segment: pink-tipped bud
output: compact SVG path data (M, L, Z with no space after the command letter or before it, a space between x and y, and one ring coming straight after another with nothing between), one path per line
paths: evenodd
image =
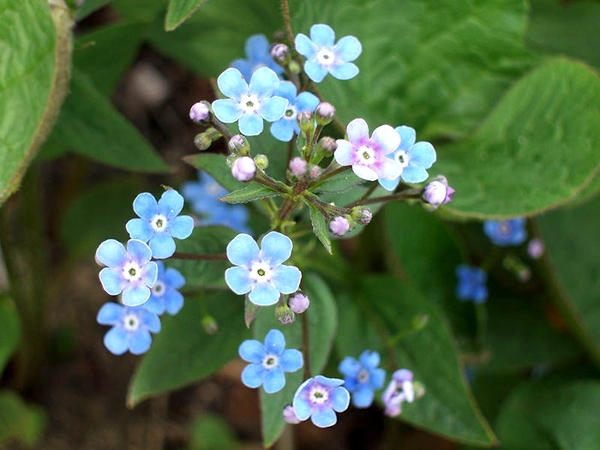
M287 405L283 410L283 417L285 422L291 424L297 424L301 422L301 420L297 417L295 413L292 405Z
M250 151L250 146L248 141L242 134L237 134L230 139L228 143L228 147L231 152L237 155L242 156L248 155Z
M351 214L352 219L361 224L366 225L370 223L373 217L373 213L368 208L364 207L360 207L356 206L358 207L353 208Z
M452 201L455 190L448 185L447 179L443 176L438 176L424 187L421 194L421 197L424 202L429 204L434 207L437 207Z
M278 321L283 325L287 325L293 323L295 320L295 314L289 306L284 304L281 304L276 307L275 311L275 315Z
M327 102L323 102L316 106L315 115L316 121L318 125L324 126L332 122L336 111L334 106Z
M301 111L297 113L296 119L301 130L305 132L311 132L314 128L314 117L312 111Z
M302 293L298 292L289 297L288 302L289 307L294 313L299 314L303 313L308 309L310 305L310 301L308 297Z
M235 160L232 167L232 174L235 179L245 182L251 180L254 176L256 172L256 165L253 159L247 156L243 156Z
M190 119L195 123L206 125L212 120L212 114L210 108L210 104L205 101L195 103L190 109L189 114Z
M315 179L321 174L322 170L322 169L320 166L316 165L312 165L309 170L309 176L311 179Z
M288 46L284 44L280 43L275 43L271 48L270 52L273 59L276 63L282 66L286 65L290 62L291 56Z
M292 175L299 177L305 174L307 169L307 162L303 159L300 157L295 157L290 160L289 167L289 169Z
M336 140L331 137L327 136L325 136L320 139L317 145L318 149L325 153L329 154L334 153L337 149L337 144Z
M341 236L345 235L350 229L350 224L347 218L341 216L337 216L330 222L329 227L330 230L334 235Z

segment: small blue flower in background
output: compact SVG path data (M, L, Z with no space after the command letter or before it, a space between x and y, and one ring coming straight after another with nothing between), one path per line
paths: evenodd
M385 407L384 413L391 417L395 417L401 413L401 406L403 402L413 403L415 396L413 382L413 373L407 369L399 369L392 374L392 378L390 382L382 395L382 400Z
M104 290L111 295L117 295L122 293L122 302L129 306L137 306L147 301L151 293L150 288L156 283L158 267L156 263L151 261L152 252L149 246L140 240L131 239L127 243L127 249L119 242L112 238L101 243L96 252L95 256L96 262L100 265L108 266L100 271L99 277Z
M109 351L116 355L121 355L128 351L137 355L145 353L150 347L152 338L150 333L158 333L161 328L159 317L154 313L140 306L136 307L131 307L110 302L104 304L100 309L97 316L97 320L98 324L113 326L104 336L104 344Z
M230 67L239 70L246 80L250 80L253 72L262 67L267 67L273 70L277 75L281 75L285 70L273 60L270 50L271 46L266 36L259 34L249 37L246 41L245 46L245 51L246 59L235 59L230 65Z
M158 274L156 282L152 288L150 297L143 306L148 310L159 315L163 314L165 311L172 315L177 314L183 306L184 300L183 295L177 290L185 285L185 279L180 272L173 268L166 268L162 262L157 262L158 270Z
M376 352L365 350L360 356L358 361L352 357L345 357L340 363L338 369L341 374L344 375L345 386L351 394L352 404L358 408L367 408L373 403L374 397L374 391L382 388L385 380L385 371L378 367L380 363L380 355Z
M284 372L294 372L300 369L303 365L303 357L301 352L295 349L285 349L286 342L283 333L277 329L272 329L266 334L264 346L261 342L254 340L245 340L240 346L238 351L241 358L250 363L252 363L245 367L242 373L242 381L245 386L252 388L257 388L262 385L266 393L272 393L280 391L285 385L286 382Z
M225 123L233 123L237 121L240 133L249 136L259 135L264 129L263 119L272 122L281 118L285 111L288 101L281 97L272 95L278 87L280 82L277 74L267 67L258 68L253 74L248 85L239 70L232 68L225 70L218 78L217 83L220 90L228 98L215 100L212 105L214 113L219 120Z
M259 306L268 306L276 303L281 294L292 294L298 290L301 278L301 273L298 267L282 265L291 255L293 245L290 238L280 233L272 231L262 238L260 250L255 240L247 234L239 234L229 243L226 250L228 259L235 267L228 268L225 273L225 279L228 286L238 295L249 293L249 300Z
M516 246L522 244L527 239L526 222L526 218L516 218L503 221L484 221L484 232L490 239L495 246Z
M488 296L487 281L487 273L483 270L477 267L469 266L465 264L462 264L457 267L455 272L458 279L458 283L456 287L456 296L463 301L470 300L477 304L485 302Z
M354 173L360 178L371 181L383 178L392 180L397 178L401 173L402 169L397 160L389 157L400 144L400 136L390 125L383 125L375 129L370 138L368 124L362 119L354 119L348 124L347 129L348 140L340 139L336 140L337 146L334 155L336 162L343 166L351 165Z
M319 375L313 378L309 378L301 384L294 395L292 404L294 412L299 420L304 421L310 417L313 424L321 428L333 426L337 421L336 412L343 412L348 408L350 401L350 395L347 389L342 386L344 380L333 378L329 378Z
M152 257L162 259L172 256L175 251L176 246L173 238L184 239L190 236L194 226L193 219L189 216L178 216L183 207L184 199L178 192L172 189L168 189L162 195L158 203L151 193L142 193L137 196L133 203L134 212L141 218L134 218L127 222L126 228L132 239L138 239L148 243L152 251Z
M274 94L282 97L288 100L288 105L284 113L282 118L272 123L270 130L271 134L277 139L284 142L288 142L292 140L294 133L299 134L300 130L296 117L298 112L305 111L314 112L317 106L320 102L319 98L310 92L303 92L297 95L297 88L292 82L286 81L282 81Z
M316 24L311 27L310 38L303 34L298 34L295 39L295 49L307 59L304 65L304 69L308 77L315 82L321 82L329 72L334 77L341 80L349 80L358 74L359 70L357 66L351 62L360 56L362 48L359 40L353 36L346 36L340 39L335 44L335 32L326 24Z
M415 143L416 139L416 133L413 128L406 126L399 126L395 130L401 138L400 145L389 157L393 158L398 161L402 169L401 175L393 180L380 179L379 184L385 189L392 192L398 185L401 179L406 182L411 183L419 183L426 180L428 176L426 169L430 168L436 160L436 153L434 147L428 142L423 141Z

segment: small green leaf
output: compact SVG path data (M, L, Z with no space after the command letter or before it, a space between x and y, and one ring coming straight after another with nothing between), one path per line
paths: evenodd
M231 171L226 162L226 156L221 154L207 153L197 153L199 154L190 155L183 158L185 162L199 170L205 171L215 179L222 186L230 192L245 188L245 183L235 180L232 175Z
M232 204L246 203L261 199L278 196L282 194L269 188L261 184L251 182L243 188L232 192L220 198L219 200Z
M345 171L332 177L310 189L310 191L328 193L337 193L344 192L364 182L365 181L359 178L351 171Z
M236 357L239 344L250 335L243 322L243 300L229 291L207 293L200 297L186 298L184 308L175 316L162 316L162 331L153 337L154 341L150 350L143 358L130 383L128 395L128 405L134 406L145 399L198 381L216 372L226 363ZM201 320L206 311L216 319L218 330L214 335L209 335L201 329Z
M329 236L328 224L325 217L314 204L307 202L309 209L313 232L326 249L330 254L332 253L331 242Z
M191 15L207 0L170 0L170 1L165 22L165 31L172 31L175 29L185 21L191 17Z
M3 372L11 356L13 355L17 348L21 337L21 325L18 313L13 303L7 298L0 297L0 374Z

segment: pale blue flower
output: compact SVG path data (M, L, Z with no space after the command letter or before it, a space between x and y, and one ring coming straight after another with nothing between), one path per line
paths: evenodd
M260 250L255 240L247 234L239 234L227 246L227 258L236 266L226 269L225 278L227 284L236 294L240 295L249 293L249 300L259 306L268 306L276 303L281 294L292 294L298 290L301 278L301 273L298 267L282 265L291 255L293 245L290 238L280 233L272 231L262 238Z
M477 267L469 266L465 264L462 264L457 267L455 272L458 279L458 282L456 288L456 296L463 301L470 300L477 304L485 302L488 296L487 281L487 274L484 270Z
M526 222L526 218L515 218L503 221L494 221L492 220L484 222L484 232L490 239L495 246L516 246L522 244L527 239Z
M415 143L416 137L416 133L413 128L406 126L399 126L395 130L401 138L399 146L389 157L395 159L399 164L402 170L400 176L392 180L380 179L379 184L385 189L392 192L398 185L401 179L408 183L419 183L426 180L428 176L426 169L430 168L436 160L436 153L434 147L428 142L423 141Z
M362 51L362 47L358 39L353 36L345 36L335 43L335 33L328 25L322 24L316 24L311 27L310 34L310 38L303 34L298 34L295 39L295 47L298 52L307 58L304 65L304 71L310 79L316 82L321 82L329 72L333 77L342 80L347 80L352 78L358 74L359 70L357 66L351 62L360 56Z
M100 271L99 277L104 290L111 295L117 295L122 293L122 301L125 305L132 306L139 305L147 301L150 296L150 288L156 283L158 267L156 263L151 261L152 252L149 246L140 240L132 239L127 242L127 249L119 242L112 238L101 243L96 252L95 257L97 264L107 266Z
M385 380L385 371L378 367L380 363L380 357L379 353L366 350L360 356L358 361L352 357L345 357L340 363L338 369L341 374L344 375L345 386L351 394L352 404L358 408L367 408L373 403L374 397L374 391L382 388Z
M151 290L151 296L143 306L150 311L160 315L166 312L172 315L177 314L183 306L184 300L183 295L177 290L185 285L185 279L179 271L173 268L166 268L162 262L157 262L158 270L157 280Z
M319 98L310 92L303 92L298 95L296 86L291 81L282 81L274 94L282 97L288 100L288 105L282 117L278 120L272 123L270 130L271 134L277 139L284 142L290 142L295 134L300 134L300 129L296 118L298 112L305 111L314 112L317 106L320 102Z
M127 222L126 228L132 239L138 239L148 243L152 251L152 256L158 259L169 258L175 251L176 246L173 238L184 239L191 235L194 225L193 219L189 216L178 216L183 207L184 199L178 192L172 189L168 189L162 195L158 203L151 193L142 193L137 196L133 203L134 212L141 218L134 218Z
M161 328L159 317L154 313L140 306L135 307L131 307L110 302L104 304L99 311L97 317L98 324L113 326L104 336L104 344L109 351L116 355L121 355L128 351L137 355L145 353L150 347L152 338L150 333L158 333Z
M293 410L299 420L304 421L310 417L313 424L321 428L333 426L337 421L336 412L343 412L348 408L350 400L350 395L347 389L341 385L345 382L341 379L329 378L319 375L304 381L297 390L293 398Z
M267 67L273 70L279 77L285 70L273 60L270 50L271 45L265 35L259 34L248 37L245 43L245 51L246 59L235 59L230 65L230 67L238 69L246 80L250 80L253 73L258 69L262 67Z
M237 121L240 133L249 136L259 135L264 129L263 119L270 122L280 119L284 114L288 101L281 97L272 95L278 87L280 82L277 74L267 67L261 67L254 72L248 85L238 69L230 68L224 71L218 78L217 83L220 90L228 98L215 100L212 105L214 113L219 120L225 123L233 123Z
M277 329L272 329L266 334L264 346L261 342L254 340L245 340L240 346L238 351L241 358L246 361L251 363L243 369L241 377L243 384L251 388L257 388L262 385L266 393L272 393L280 391L285 385L286 382L284 372L294 372L300 369L303 365L303 357L301 352L295 349L285 349L286 342L283 333Z

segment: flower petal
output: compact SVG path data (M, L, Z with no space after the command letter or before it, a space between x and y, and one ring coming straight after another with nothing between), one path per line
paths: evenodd
M348 166L354 164L355 161L354 156L355 153L351 143L348 141L339 139L336 140L337 148L334 153L334 157L337 163L343 166Z
M271 231L262 238L261 243L261 257L272 266L276 266L287 260L291 255L293 244L290 238L278 232Z
M148 351L151 345L152 338L149 332L145 330L139 329L137 332L129 334L129 348L131 353L135 355L139 355L144 353Z
M176 269L172 268L167 268L164 273L163 280L167 285L175 289L178 289L184 286L186 281L182 274ZM157 265L161 265L163 264L157 261Z
M325 77L328 73L327 68L315 61L310 59L304 62L304 70L307 76L313 81L317 83L321 82Z
M352 168L353 172L360 178L361 178L368 181L374 181L378 179L378 176L376 172L372 169L366 166L356 164L352 166Z
M234 68L229 68L220 74L217 80L217 83L220 90L225 96L236 100L240 100L241 96L248 93L248 85L240 71ZM213 103L213 110L214 108L214 102Z
M315 95L309 92L301 92L297 97L295 101L296 110L299 112L302 111L309 111L314 112L316 108L320 102L320 99Z
M416 139L416 133L414 129L410 127L406 126L400 126L395 128L396 132L400 135L401 139L401 144L400 149L408 150L415 143Z
M257 283L250 293L249 296L249 300L256 305L261 306L269 306L275 304L279 300L280 292L270 283Z
M171 315L176 315L182 308L184 304L184 297L178 290L172 290L165 295L165 301L164 299L166 311Z
M353 405L358 408L368 408L373 403L374 397L374 390L369 385L363 384L353 391L351 397Z
M99 274L99 278L101 282L103 288L108 294L113 295L117 295L122 292L124 285L124 280L120 277L120 273L118 270L107 268L103 268Z
M352 36L344 36L338 40L333 49L337 57L341 60L346 62L350 62L355 60L361 54L362 50L362 46L360 42L356 37Z
M241 358L246 361L252 363L258 364L262 364L263 360L266 356L266 352L265 347L262 343L257 340L253 339L248 339L241 343L238 349L238 353Z
M423 142L418 142L411 147L408 153L410 158L409 163L420 166L426 169L431 167L436 160L436 153L434 148L429 142L421 141Z
M230 262L236 265L250 267L252 263L258 260L259 256L259 248L255 240L251 236L242 233L236 236L227 246L226 253Z
M151 293L150 289L146 286L142 285L136 286L126 286L123 290L122 296L121 300L124 305L131 306L137 306L142 304L146 302L149 298Z
M127 252L132 260L137 262L138 264L143 265L150 261L153 255L150 247L143 241L134 239L130 239L127 243Z
M127 259L127 254L124 245L114 239L108 239L100 244L100 245L96 251L95 258L98 264L110 267L115 267L122 266Z
M395 190L398 185L400 181L400 177L398 177L392 180L384 179L382 178L378 179L379 184L386 190L391 192Z
M126 224L126 229L129 234L131 239L136 239L145 242L149 241L152 236L155 232L151 225L149 221L145 219L135 218L130 220Z
M157 202L155 198L152 194L146 192L138 194L134 200L133 205L134 212L140 217L144 219L149 220L157 213L158 209Z
M176 216L182 211L184 203L184 199L182 195L174 189L167 189L162 195L158 202L158 213L165 215L168 219L172 218Z
M102 305L97 315L97 323L104 325L117 325L122 323L123 317L123 307L117 303L109 302Z
M385 155L393 153L399 146L401 141L400 136L391 126L387 125L381 125L374 130L371 139L371 145L375 148L380 152Z
M316 53L316 45L311 41L309 37L301 33L299 33L295 38L294 42L296 51L300 54L304 56L308 59L310 59L314 57Z
M276 289L283 294L292 294L298 290L302 275L300 270L294 266L281 265L274 269L271 281L272 281Z
M329 66L329 73L337 79L342 80L348 80L355 77L359 72L358 67L352 63L348 62L340 64L336 65Z
M318 427L323 428L329 427L335 425L337 421L337 417L335 413L331 407L322 407L319 409L313 410L311 417L312 423Z
M271 134L278 140L284 142L288 142L292 140L295 131L296 125L296 121L288 120L283 118L272 123L270 129Z
M333 30L330 26L323 24L316 24L311 27L310 32L311 40L319 47L332 47L334 43L335 39L335 34Z
M191 234L194 228L194 222L192 217L185 215L175 217L169 220L166 231L172 236L179 239L184 239L188 238Z
M239 102L229 99L216 99L212 104L213 111L216 117L221 121L225 123L233 123L239 120L243 112L240 106Z
M369 139L369 129L368 125L365 120L361 118L353 119L347 126L347 130L348 141L352 143L354 146L359 145L365 144Z
M271 69L267 67L262 67L253 72L249 87L249 95L256 95L260 99L271 96L276 88L279 86L280 80L276 73Z
M115 355L121 355L125 353L128 349L127 332L123 328L115 327L109 330L104 336L103 342L105 346L109 351Z
M263 383L264 378L265 374L265 368L260 364L250 364L243 369L241 376L241 380L244 385L251 388L256 388L260 387Z
M160 259L168 258L174 254L176 247L175 243L173 239L170 235L165 232L154 233L154 236L150 239L149 244L152 253L155 258Z
M238 126L241 133L247 136L254 136L258 135L263 132L264 127L263 120L261 116L256 113L251 114L246 114L242 115L239 119Z
M300 369L303 365L303 357L302 353L298 350L294 349L286 349L281 355L279 359L279 364L283 371L288 372L294 372Z
M242 267L237 266L229 268L225 271L225 279L226 283L233 292L239 295L245 294L251 291L253 284L253 282L249 275L249 271Z
M338 386L333 389L330 393L330 397L331 403L336 412L343 412L348 408L350 400L350 396L348 391L344 387Z
M280 391L285 385L285 376L283 370L278 367L274 367L271 369L265 371L264 380L263 386L266 393L274 393Z
M259 112L262 117L267 121L272 122L278 120L282 118L287 108L289 103L287 99L278 96L274 96L262 102L261 108Z
M264 343L265 351L274 355L281 355L285 348L286 343L285 338L282 332L276 329L271 329L267 334L265 338L265 345Z
M426 180L428 178L428 174L426 170L422 167L414 165L410 165L405 167L402 172L401 177L405 182L410 183L419 183Z

